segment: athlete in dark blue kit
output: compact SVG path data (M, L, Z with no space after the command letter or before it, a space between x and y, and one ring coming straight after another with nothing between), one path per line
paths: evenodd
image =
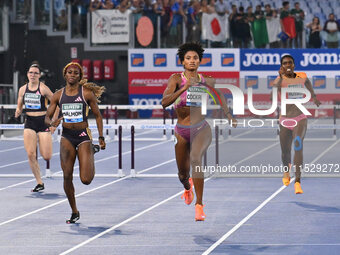
M45 123L50 126L57 127L62 119L63 121L62 128L63 126L62 137L60 143L60 157L64 178L64 190L66 194L72 210L72 214L70 219L65 222L70 223L75 223L80 217L76 204L74 192L73 177L73 173L76 156L78 156L80 178L83 184L87 185L91 183L95 174L94 155L91 132L88 126L87 118L90 107L95 117L99 136L99 142L101 149L105 149L105 140L103 136L103 126L102 117L99 110L97 102L104 90L104 87L100 87L93 83L89 83L83 78L83 72L82 68L79 64L71 62L64 67L63 74L66 81L66 86L55 93L52 98L51 103L47 111L45 119ZM60 118L52 122L51 118L58 105L60 109Z

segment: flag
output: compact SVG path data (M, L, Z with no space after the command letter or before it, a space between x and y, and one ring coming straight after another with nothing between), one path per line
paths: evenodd
M260 19L255 19L254 22L251 23L251 26L253 37L255 47L262 47L266 45L269 41L268 40L268 35L267 30L265 17Z
M289 16L282 19L284 29L286 34L291 38L295 38L296 36L295 21L294 17L291 17Z
M223 41L228 38L229 38L229 22L227 16L228 15L220 16L215 13L211 14L203 13L202 18L202 39L204 40L219 41Z
M277 35L281 33L281 30L280 21L279 17L276 18L272 17L271 19L267 19L266 21L267 31L268 35L269 43L272 43L278 41Z

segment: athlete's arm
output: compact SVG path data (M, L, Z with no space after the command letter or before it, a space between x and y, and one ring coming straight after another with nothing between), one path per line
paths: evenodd
M99 143L102 150L104 150L106 146L105 141L103 134L103 123L102 116L99 109L97 102L97 99L93 92L91 90L87 89L84 88L84 95L85 99L88 103L95 117L96 121L97 128L99 136Z
M170 105L174 103L179 96L185 91L187 90L190 85L190 81L189 81L182 87L176 91L177 85L180 84L181 80L181 78L180 74L174 74L169 78L167 88L165 89L161 103L162 103L162 107L165 108Z
M284 69L281 65L279 72L278 71L279 75L276 79L275 79L273 83L273 87L277 87L280 91L281 87L281 85L283 80L284 70Z
M315 105L319 106L321 103L316 97L316 95L314 91L311 83L309 79L307 78L306 77L305 86L310 92L312 97L315 104Z
M21 115L23 108L23 97L26 87L26 85L23 86L19 89L17 103L17 107L15 113L15 118L17 118Z
M223 111L225 115L232 124L234 128L235 127L237 126L237 120L234 118L233 118L232 114L231 114L228 106L224 96L222 92L217 88L215 88L216 80L210 76L204 76L206 81L207 85L210 86L214 88L218 94L221 100L222 106L221 106Z
M41 82L40 86L43 97L44 95L50 102L52 98L53 97L53 93L52 92L46 84L42 83Z
M58 108L58 101L60 97L62 90L59 90L55 93L54 93L50 101L50 104L47 110L45 117L45 124L49 126L56 127L59 125L63 117L62 117L58 119L57 118L52 120L52 116L54 116L57 108Z
M52 91L50 89L46 84L42 83L41 84L42 94L51 102L53 95ZM54 112L53 117L51 121L55 126L57 123L55 121L59 120L58 119L58 117L60 110L58 106L57 106ZM51 125L50 130L52 134L53 134L56 128L56 127ZM57 127L60 124L58 123Z

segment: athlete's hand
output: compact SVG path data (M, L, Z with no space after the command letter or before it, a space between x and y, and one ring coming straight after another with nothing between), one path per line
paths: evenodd
M99 137L98 139L101 150L105 150L106 146L105 139L104 137Z
M61 117L56 120L52 120L50 123L50 127L58 127L60 123L63 118L64 117Z
M49 129L52 135L53 133L54 135L54 133L56 129L56 127L50 126Z
M281 79L282 77L285 73L285 69L281 66L279 71L279 75Z
M231 125L235 128L236 128L238 123L236 119L234 118L232 118L228 121L233 124Z
M313 100L316 106L319 107L320 104L321 106L321 102L315 97L314 96Z

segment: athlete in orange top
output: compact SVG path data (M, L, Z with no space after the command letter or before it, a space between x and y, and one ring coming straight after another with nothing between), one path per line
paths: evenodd
M291 167L291 150L292 144L294 141L294 148L295 152L294 156L293 165L295 172L295 193L298 194L304 193L301 187L301 168L303 161L303 142L307 127L307 116L303 114L301 110L294 104L286 104L286 115L280 116L280 140L282 155L282 160L284 167L289 170L285 172L282 181L285 186L288 186L290 182L290 175L289 171ZM281 59L281 66L279 71L279 75L274 82L274 86L278 87L280 93L282 87L293 87L306 88L310 91L313 101L318 107L321 103L316 97L311 83L304 72L296 73L294 71L295 66L293 57L289 55L284 55ZM301 98L302 93L287 93L289 99L297 98Z

